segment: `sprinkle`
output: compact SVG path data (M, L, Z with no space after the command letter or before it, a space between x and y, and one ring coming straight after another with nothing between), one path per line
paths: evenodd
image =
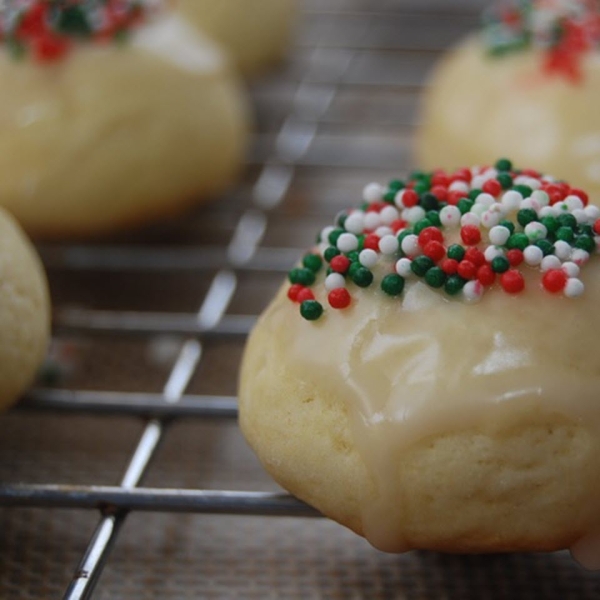
M564 294L566 297L573 298L581 296L584 293L585 289L584 285L582 281L576 278L569 278L565 286L564 290Z
M489 238L491 243L497 246L501 246L506 243L511 234L509 229L501 225L498 225L491 228L489 234Z
M503 273L507 271L510 267L510 262L506 257L502 256L496 256L491 262L491 266L492 270L496 273Z
M440 263L440 268L448 275L452 275L457 273L458 269L459 261L449 258L445 258Z
M506 256L511 267L515 267L520 265L524 260L524 252L518 249L512 249L507 251Z
M401 258L396 262L395 269L397 274L405 278L412 275L411 260L406 258Z
M477 269L474 263L468 260L464 260L458 263L457 271L458 275L464 279L468 280L473 279L476 275Z
M383 236L380 240L379 245L379 249L383 255L391 255L397 252L400 245L398 240L396 236L390 234Z
M399 274L392 273L387 275L382 279L381 284L381 289L387 294L391 296L396 296L402 293L405 283L405 279Z
M349 258L343 255L336 256L330 261L330 265L333 270L338 273L345 274L348 270L350 266L350 262Z
M345 287L345 279L343 275L339 273L331 273L326 277L324 285L328 291L340 288Z
M425 256L417 256L411 263L411 269L414 274L421 277L424 276L427 271L434 266L433 262L429 257Z
M560 269L562 262L558 257L553 255L548 256L544 257L540 264L541 270L544 273L551 269Z
M474 245L478 244L481 240L481 233L479 229L474 225L463 225L460 233L462 241L467 245Z
M406 216L403 216L404 219L410 223L413 224L424 219L426 215L426 211L420 206L415 206L407 209Z
M446 206L441 209L440 214L440 220L442 225L446 227L456 227L460 224L461 215L460 210L455 206Z
M511 212L519 209L522 201L524 197L517 191L512 190L507 192L502 196L501 203L502 207L508 212Z
M447 253L448 258L450 258L459 261L463 260L465 253L465 249L461 245L457 244L453 244L448 248Z
M358 248L358 239L355 234L347 233L342 233L337 240L337 246L340 251L345 252L350 252Z
M381 220L379 214L375 212L371 211L365 215L365 229L370 230L374 230L381 225Z
M572 248L570 244L565 241L559 240L554 243L554 252L557 257L562 260L566 260L566 259L570 258L572 252Z
M387 206L381 210L380 215L381 220L384 225L391 225L399 217L399 213L397 209L392 206Z
M355 211L346 218L344 224L344 228L349 232L357 235L362 233L365 227L365 213L362 211Z
M524 261L530 266L536 266L540 264L544 256L543 251L539 247L534 245L530 245L523 251Z
M378 255L375 250L370 248L366 248L360 252L359 257L359 261L361 265L367 268L373 268L377 263L378 259Z
M412 257L417 255L420 251L417 235L412 234L405 236L401 243L401 249L407 256Z
M419 233L418 238L418 243L423 249L429 242L434 241L441 243L443 242L443 234L438 228L430 226L425 228Z
M473 227L478 230L480 223L480 218L474 212L470 212L465 214L461 218L461 225L466 226Z
M348 291L343 287L333 289L329 292L328 297L328 301L332 308L338 309L342 309L346 308L350 305L351 301L351 297Z
M302 302L300 306L300 312L303 318L307 320L312 321L319 319L323 313L323 309L322 305L318 302L314 300L307 300Z
M297 302L301 303L308 300L314 300L315 298L314 294L313 293L309 288L305 287L303 287L298 293L296 299Z
M303 285L299 284L292 284L288 290L287 294L288 298L294 302L298 302L298 295L301 290L306 288Z
M542 284L545 290L552 293L557 293L561 291L565 288L567 281L567 276L562 269L549 269L544 275L542 279Z
M315 280L315 275L313 271L309 269L305 268L295 268L290 271L289 275L289 279L292 284L300 284L304 286L309 286L313 284Z
M505 255L504 250L500 246L496 246L490 245L485 249L484 253L484 257L487 262L490 263L497 257L501 257Z
M370 286L373 281L373 276L372 272L368 269L364 267L358 267L351 276L354 283L360 287L364 288Z
M501 285L506 292L510 294L514 294L519 293L523 290L525 286L525 282L523 276L518 270L510 269L502 274L500 280Z
M473 303L478 302L481 298L483 294L484 290L483 285L477 280L473 280L465 283L462 289L465 300L469 303Z
M580 268L575 262L567 261L562 264L562 269L565 274L569 277L573 278L578 276L580 272Z
M379 184L374 182L366 185L363 191L363 198L365 201L370 203L382 200L384 192L384 188Z
M525 226L524 231L525 235L533 242L547 237L548 231L545 225L540 222L532 221Z
M323 261L320 255L314 254L306 254L303 259L303 266L317 273L321 268L323 264Z
M479 267L476 275L477 279L481 284L485 286L489 286L493 284L496 278L496 274L488 263Z

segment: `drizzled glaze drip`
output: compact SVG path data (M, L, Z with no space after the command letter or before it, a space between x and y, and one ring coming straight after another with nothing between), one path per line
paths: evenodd
M539 48L544 52L543 69L550 74L559 74L573 81L579 81L581 77L581 60L585 54L600 47L600 2L596 0L513 0L507 7L506 3L501 7L486 14L484 18L484 41L489 52L494 55L501 55L530 48Z
M47 63L56 61L66 56L73 46L74 41L85 41L102 42L123 40L131 30L146 20L150 12L155 11L161 2L157 0L6 0L0 6L0 38L15 58L30 54L38 62Z
M585 292L580 270L597 248L600 238L600 209L589 203L586 192L529 169L517 170L508 159L499 159L494 167L462 169L450 174L440 170L429 173L415 172L405 181L393 180L386 187L373 183L366 186L363 193L364 203L360 209L343 211L336 219L334 226L323 228L318 237L318 246L303 258L302 265L289 272L289 299L300 304L301 315L308 320L318 320L324 313L324 305L315 298L317 276L325 266L327 273L322 283L327 291L327 303L331 309L346 309L352 304L352 289L371 287L375 283L389 297L402 296L407 279L418 279L448 297L460 297L469 304L478 301L487 290L500 288L507 294L519 294L526 288L525 272L538 271L540 285L546 292L574 298Z

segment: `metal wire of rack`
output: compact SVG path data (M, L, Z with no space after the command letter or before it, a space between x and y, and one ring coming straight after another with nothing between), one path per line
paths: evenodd
M0 434L0 445L6 455L12 426L29 427L47 415L68 419L131 418L144 422L117 485L101 485L94 476L95 464L85 465L83 478L77 471L68 483L44 483L44 474L32 477L35 452L30 462L0 478L0 506L13 509L92 509L100 513L78 563L65 566L73 572L63 597L70 600L98 597L121 597L95 590L128 516L145 512L192 513L250 516L315 517L319 513L284 492L145 485L161 441L173 438L172 427L187 418L232 423L237 415L235 396L230 392L240 348L257 315L323 219L347 205L368 177L382 178L407 170L410 165L409 145L416 117L415 106L427 71L442 50L475 25L481 2L466 0L449 5L442 0L416 1L305 0L302 26L288 66L251 87L258 113L258 126L249 159L248 174L237 190L217 205L199 210L195 217L135 237L94 245L57 244L40 247L53 290L55 336L59 347L88 347L92 360L84 366L75 359L64 385L37 387L23 401ZM167 348L167 368L153 369L152 365L136 370L120 388L121 374L106 378L103 370L96 371L96 340L106 340L109 355L123 341L126 360L134 361L130 338L143 347ZM361 585L372 591L371 597L397 597L384 584L354 582L354 592L301 587L272 597L362 597ZM13 569L0 567L0 589L5 597L50 597L62 582L25 596L20 585L11 587L6 581L24 576L17 564ZM597 579L575 584L566 579L553 583L563 597L591 598L599 590ZM232 358L227 346L220 360L233 369L222 373L213 360L202 372L208 346L232 343L238 349ZM526 572L556 573L555 564L528 563ZM212 379L219 381L200 394L189 390L196 380ZM225 586L220 592L201 589L200 597L232 597L236 594ZM144 582L129 597L153 597ZM426 591L410 598L443 597ZM106 293L95 281L110 279ZM515 598L514 589L506 594L484 597ZM117 367L117 372L131 369L128 362ZM250 587L236 595L252 597ZM17 552L9 542L2 552ZM3 523L9 531L12 512ZM181 589L171 597L185 597ZM267 597L259 589L253 597Z

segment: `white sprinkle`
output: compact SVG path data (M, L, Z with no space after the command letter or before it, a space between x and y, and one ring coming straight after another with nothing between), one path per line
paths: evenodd
M516 185L525 185L529 187L533 190L537 189L541 186L541 182L537 179L529 176L524 175L520 175L515 178L513 183Z
M539 217L541 218L554 215L554 208L550 206L543 206L540 210L538 214Z
M484 227L488 228L492 228L498 225L500 221L502 216L497 210L493 210L493 205L490 210L486 210L481 216L481 223Z
M585 292L585 287L582 281L576 278L569 278L566 283L564 290L564 295L567 297L572 298L581 296Z
M384 225L390 225L394 220L398 219L399 215L398 211L395 207L391 206L387 206L380 211L380 219Z
M477 280L471 280L466 283L463 288L462 292L464 297L467 302L472 303L479 301L483 293L484 289L482 284Z
M571 245L567 242L562 240L557 240L554 244L554 252L557 257L561 260L566 260L571 257L572 249Z
M415 206L408 209L406 215L405 220L412 224L416 223L426 217L426 211L420 206Z
M510 231L507 227L496 225L490 229L489 236L490 242L495 245L501 246L505 244L510 236Z
M471 188L474 189L481 189L485 183L491 177L488 177L484 175L477 175L471 179Z
M349 232L355 234L360 234L363 232L365 223L365 212L357 210L351 213L346 219L344 223L344 228Z
M590 254L586 251L582 249L576 248L572 252L570 258L571 261L580 266L584 264L589 260Z
M495 203L495 197L488 193L482 193L477 196L475 200L475 204L480 204L488 208Z
M543 252L538 246L532 245L527 246L523 252L524 260L527 264L531 266L535 266L539 265L542 261L544 257Z
M420 247L418 243L418 236L411 234L403 238L401 245L401 249L407 256L412 257L417 256L420 252Z
M480 218L483 214L483 213L487 211L487 207L482 204L474 204L470 210L469 212L476 215Z
M343 233L338 237L337 244L337 248L342 252L350 252L356 250L358 247L358 239L354 234L350 233Z
M386 226L381 226L376 229L374 233L380 238L385 237L383 236L389 235L393 233L393 231L390 227Z
M536 190L531 194L531 199L541 207L548 206L550 201L548 195L545 191L541 190Z
M470 225L479 226L480 224L480 218L474 213L470 212L463 215L462 214L461 221L461 226Z
M588 216L585 211L586 210L580 209L573 209L572 214L575 218L578 224L584 224L588 222Z
M398 251L399 247L399 242L396 236L390 234L382 237L379 242L379 248L382 254L389 255L393 254Z
M523 197L518 191L514 190L509 191L505 192L501 199L501 203L505 210L508 212L514 211L519 209L522 201L523 201Z
M576 209L583 209L584 205L581 199L577 196L573 195L570 195L565 198L565 203L571 212Z
M562 264L562 269L568 277L577 277L580 272L580 268L576 263L571 261L567 261Z
M371 211L366 213L364 221L365 229L368 230L375 230L381 223L380 219L379 214L374 211Z
M487 262L491 262L494 258L499 257L505 255L504 250L498 246L490 245L486 247L484 252L484 256Z
M600 209L598 206L589 204L584 209L584 211L590 220L591 221L596 221L599 217L600 219Z
M546 272L552 269L560 269L562 264L560 259L556 256L552 255L548 255L543 258L540 265L542 272Z
M363 191L363 199L367 202L374 202L382 200L383 195L385 190L380 184L374 182L366 185Z
M521 202L520 207L520 209L533 209L537 211L536 205L534 201L530 198L526 198Z
M542 223L538 222L530 222L525 226L524 233L526 234L530 241L534 242L538 240L546 238L548 232L546 227Z
M461 217L460 211L457 207L452 205L448 205L441 209L439 214L440 220L443 226L448 227L455 227L459 225Z
M361 265L368 268L372 268L377 263L378 259L378 255L376 251L372 249L368 248L369 249L364 249L360 252L359 257L359 261Z
M471 190L469 186L465 181L457 180L453 182L452 182L449 187L448 186L449 191L458 191L462 192L467 193Z
M412 275L411 264L411 260L407 258L401 258L396 262L395 269L398 274L404 277L408 277L408 276Z
M396 194L394 198L394 202L397 207L403 209L401 208L405 208L403 202L403 197L406 190L401 190L396 193Z
M328 291L330 291L334 289L341 288L345 287L345 280L344 276L339 273L331 273L326 277L325 282L325 286Z
M326 226L328 227L323 228L320 235L321 242L328 244L329 244L329 237L330 233L334 231L335 227L331 226Z

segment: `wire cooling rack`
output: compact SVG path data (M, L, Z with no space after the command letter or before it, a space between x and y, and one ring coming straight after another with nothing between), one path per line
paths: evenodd
M578 570L565 556L453 557L414 553L400 557L378 554L359 538L329 521L297 518L319 516L314 510L279 490L264 473L236 430L235 382L244 339L286 273L323 223L355 200L366 182L404 174L411 166L410 144L425 76L441 51L475 26L482 2L431 0L305 0L296 42L287 65L250 86L258 116L246 177L227 197L181 221L96 245L47 245L40 248L50 278L54 307L54 342L44 379L0 425L0 597L5 598L338 598L600 598L599 579Z

